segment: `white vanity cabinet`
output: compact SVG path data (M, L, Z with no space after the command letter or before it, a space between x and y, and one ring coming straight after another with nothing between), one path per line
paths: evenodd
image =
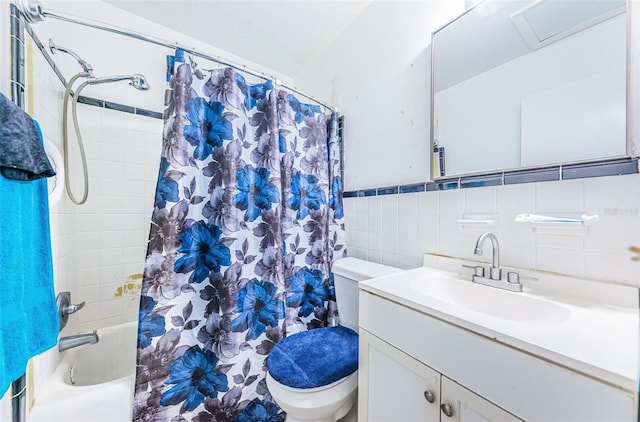
M378 338L362 328L360 332L359 399L359 421L380 422L398 421L409 422L435 422L439 421L450 422L514 422L522 421L502 409Z
M410 308L401 298L360 290L360 344L358 408L360 421L400 421L404 422L421 421L532 421L629 422L634 421L636 401L634 392L598 379L591 374L579 373L561 364L537 355L536 348L514 347L481 330L475 331L463 322L438 313L432 314Z

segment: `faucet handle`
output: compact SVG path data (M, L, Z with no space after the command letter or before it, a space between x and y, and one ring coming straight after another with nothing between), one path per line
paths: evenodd
M474 275L480 277L484 277L484 267L480 265L470 265L462 264L462 267L467 268L473 269L474 271Z
M63 312L67 314L67 315L72 314L80 310L85 306L86 302L84 301L78 304L73 304L65 307L63 311Z
M507 276L507 280L509 283L520 284L520 279L528 280L533 281L538 281L538 278L534 277L526 276L521 276L519 273L515 272L508 272Z

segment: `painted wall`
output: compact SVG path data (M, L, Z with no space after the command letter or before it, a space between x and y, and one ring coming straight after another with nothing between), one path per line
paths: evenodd
M464 10L463 0L372 2L329 48L318 54L295 76L298 87L339 107L345 117L345 185L348 190L424 181L429 173L428 152L429 127L430 45L431 32Z
M473 245L483 230L462 228L455 221L471 214L489 214L497 220L491 230L496 232L501 243L502 264L551 271L597 279L625 282L640 286L640 264L632 261L628 246L640 244L640 175L625 176L445 191L345 199L347 242L350 255L407 269L419 266L426 251L473 259ZM462 2L373 2L341 36L298 75L298 86L341 106L346 118L345 141L345 190L354 190L423 181L428 178L429 76L429 33L463 8ZM565 234L534 232L529 225L514 222L515 214L524 212L563 215L597 214L602 218L585 232Z

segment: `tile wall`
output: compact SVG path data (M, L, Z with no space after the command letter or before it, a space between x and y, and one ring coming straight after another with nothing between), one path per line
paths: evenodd
M344 198L348 250L350 255L372 261L407 269L421 266L424 252L430 252L470 259L479 259L489 263L491 257L488 245L483 257L473 256L475 240L485 231L495 232L500 242L501 260L502 265L556 272L576 276L640 286L640 262L630 260L635 255L628 250L631 245L640 246L640 174L547 182L351 198ZM515 223L515 215L521 213L532 213L559 216L578 217L582 214L597 214L601 219L585 228L537 227L527 223ZM488 218L496 220L494 224L484 227L472 227L456 224L462 218Z
M90 193L86 204L76 207L77 287L77 301L87 301L86 307L78 313L79 331L87 331L130 321L137 320L140 289L157 177L161 147L162 120L84 105L78 105L78 113L85 139L87 159L90 172Z
M139 295L155 191L161 146L162 120L105 109L78 103L78 117L87 156L89 176L89 196L86 204L79 206L72 203L65 194L57 204L50 204L50 216L55 292L71 291L73 303L86 302L85 308L70 317L67 327L62 331L61 336L71 335L137 319ZM33 65L31 92L26 99L32 102L33 117L41 124L44 135L62 151L62 86L40 54L33 50ZM53 348L33 359L35 396L49 378L59 360L59 352ZM81 197L81 169L73 133L70 138L72 151L70 168L72 189L76 197ZM50 182L50 189L53 183L65 183L61 178Z

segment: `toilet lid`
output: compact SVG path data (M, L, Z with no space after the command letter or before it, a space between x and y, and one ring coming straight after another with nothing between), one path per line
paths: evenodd
M267 361L267 367L271 377L281 384L294 388L315 388L330 384L350 375L357 370L358 362L358 334L349 328L339 326L314 329L289 336L278 343L269 354Z

